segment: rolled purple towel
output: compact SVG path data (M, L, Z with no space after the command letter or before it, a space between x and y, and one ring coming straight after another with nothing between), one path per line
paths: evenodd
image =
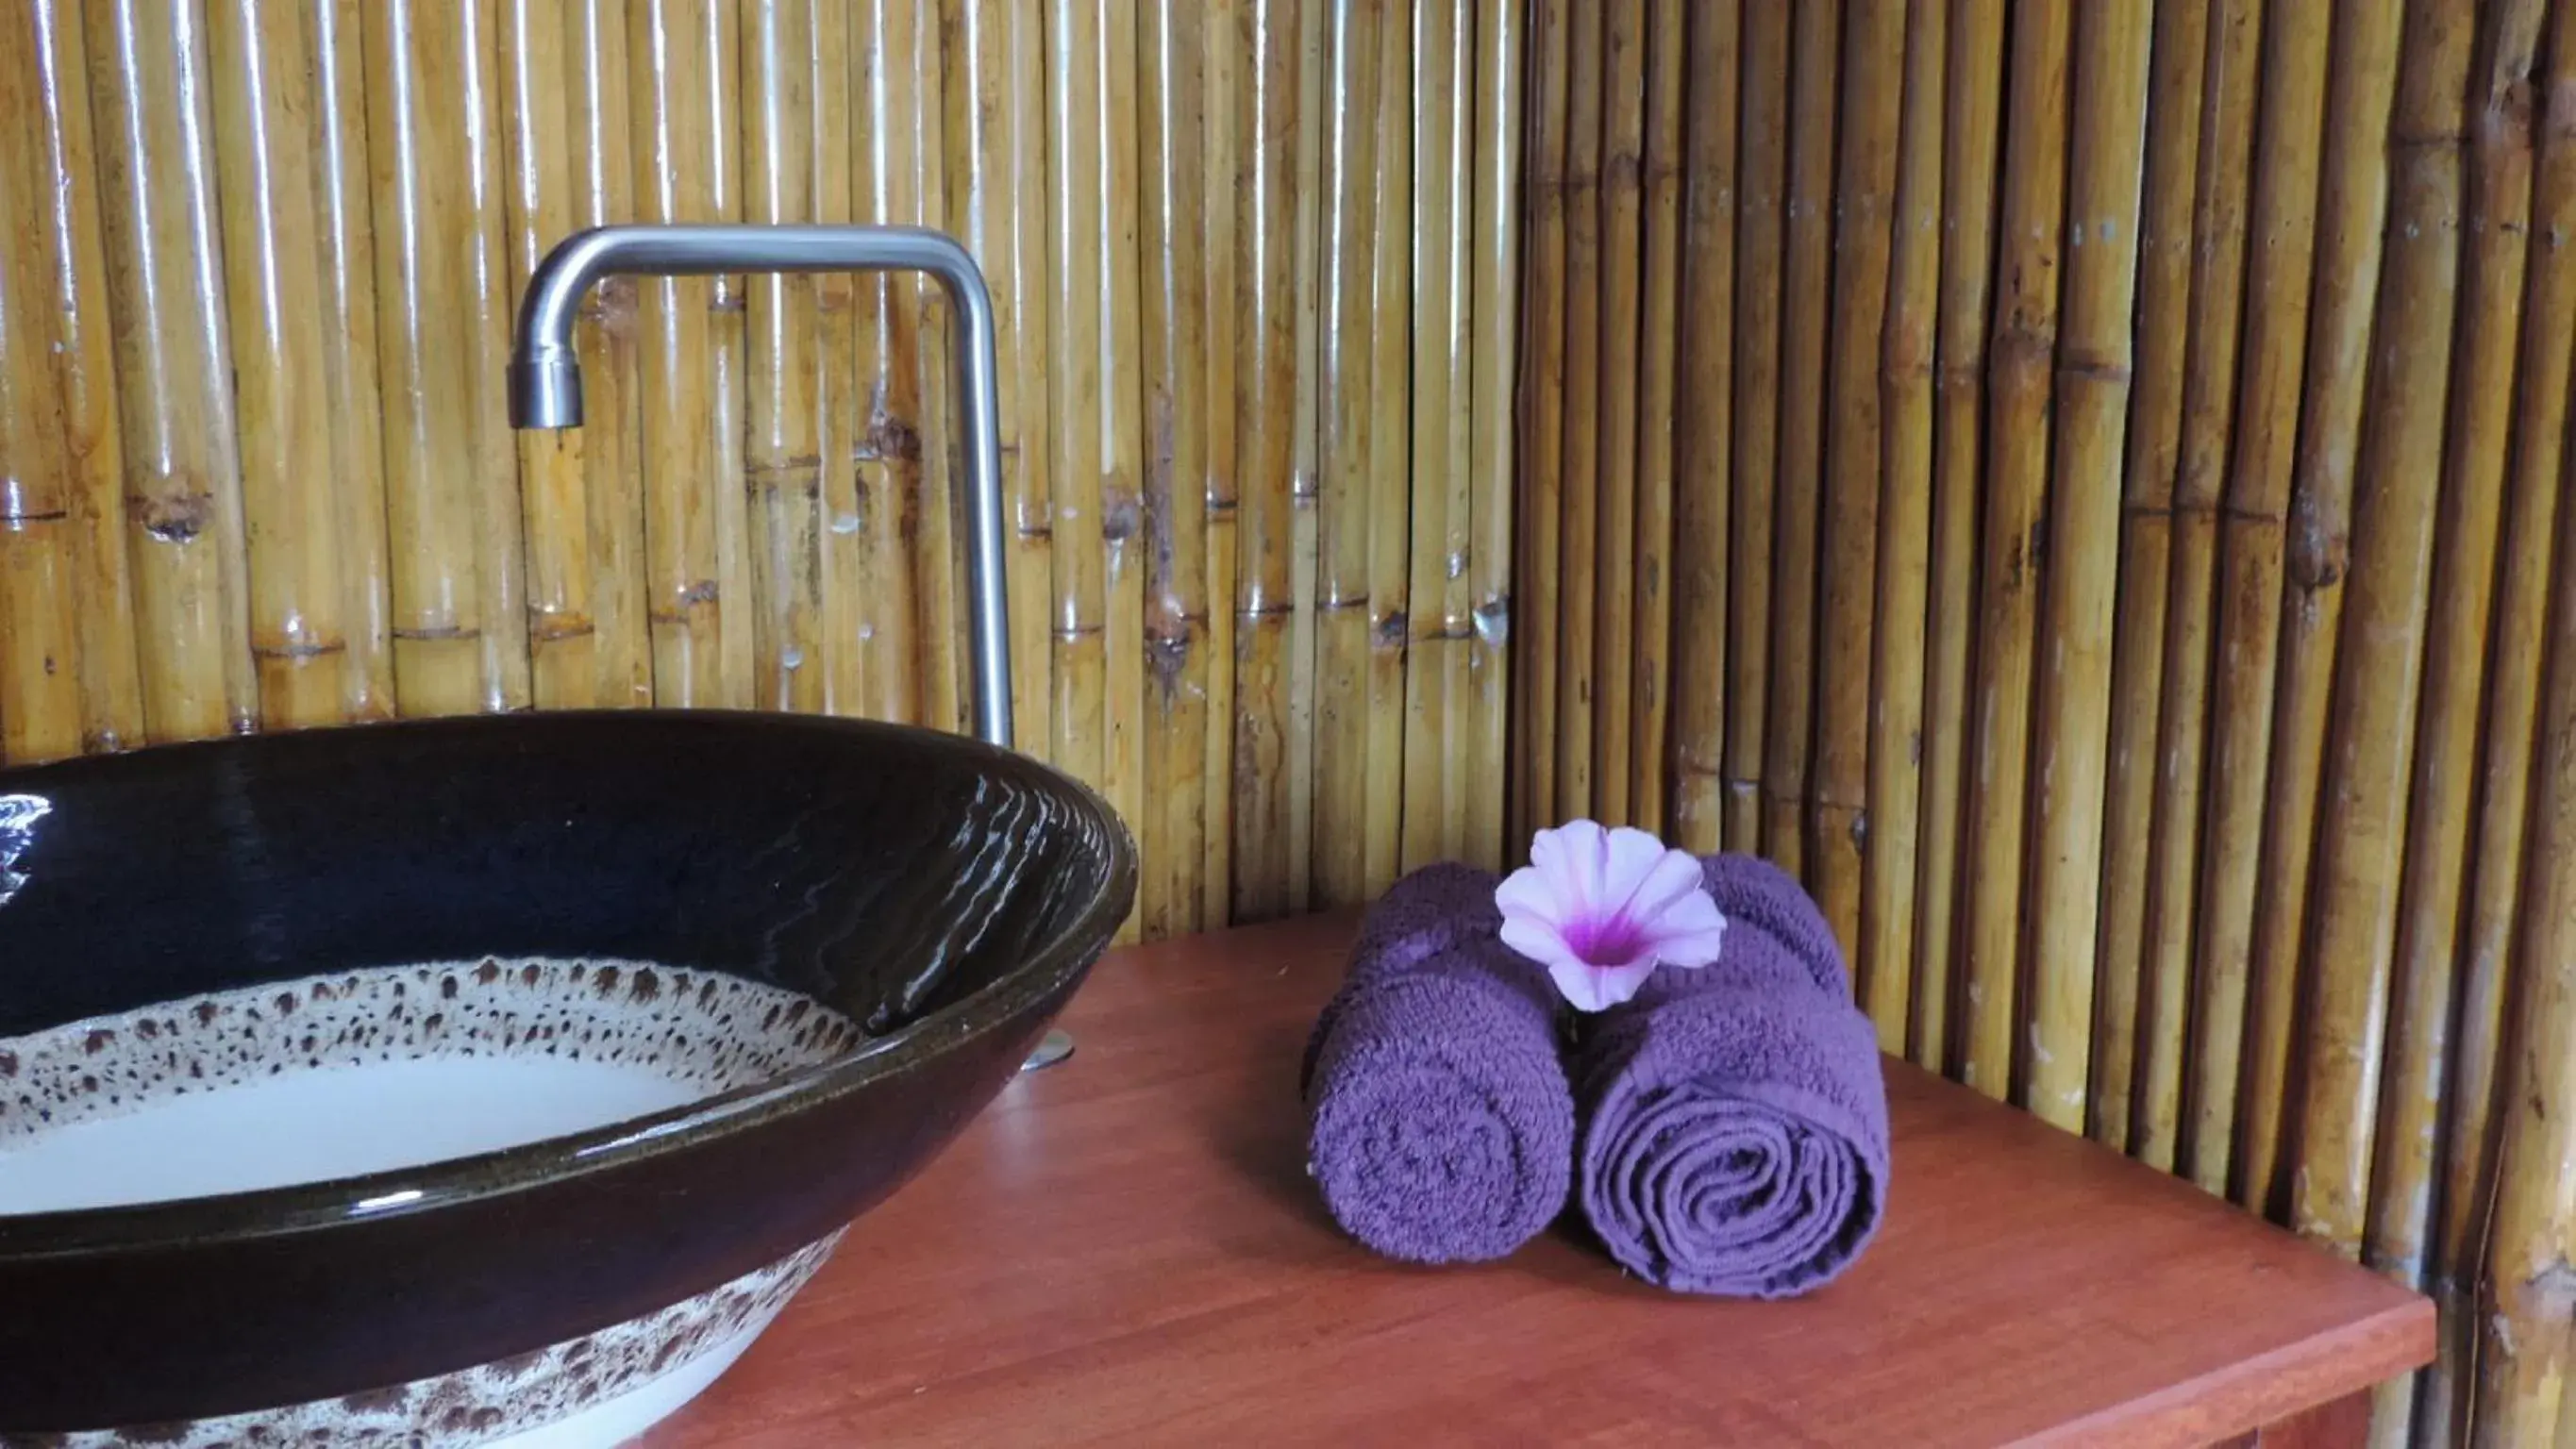
M1768 860L1748 854L1725 853L1702 858L1704 889L1716 900L1732 927L1739 922L1769 935L1804 964L1815 983L1845 1002L1853 999L1852 987L1838 943L1818 906L1794 878Z
M1889 1168L1887 1104L1874 1028L1855 1007L1832 935L1796 883L1770 866L1719 856L1708 863L1708 887L1730 919L1719 960L1700 970L1659 969L1632 1000L1587 1022L1575 1069L1583 1122L1578 1156L1581 1204L1596 1234L1615 1259L1639 1277L1680 1292L1778 1299L1810 1291L1839 1275L1866 1247L1884 1214Z
M1334 1219L1356 1239L1390 1258L1431 1264L1500 1259L1538 1235L1561 1213L1571 1193L1574 1110L1553 1024L1558 997L1542 969L1501 944L1493 874L1459 864L1428 867L1398 883L1368 915L1347 981L1320 1017L1307 1051L1302 1086L1310 1112L1309 1168Z

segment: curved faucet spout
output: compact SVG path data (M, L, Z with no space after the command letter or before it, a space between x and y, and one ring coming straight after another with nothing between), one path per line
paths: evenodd
M969 604L977 734L1004 749L1013 743L1002 535L1002 496L994 323L989 292L980 270L963 245L944 233L922 228L812 225L616 225L578 232L557 245L534 271L523 299L506 381L511 423L517 428L560 429L582 424L582 381L572 334L581 298L602 278L613 275L695 275L748 272L919 271L940 280L961 324L954 332L963 417Z

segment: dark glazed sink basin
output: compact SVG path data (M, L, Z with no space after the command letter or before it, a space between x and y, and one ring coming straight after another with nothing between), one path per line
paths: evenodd
M595 713L438 721L211 742L0 773L0 1443L20 1434L149 1426L98 1442L486 1443L591 1414L601 1434L634 1432L721 1371L822 1259L839 1230L921 1168L1002 1086L1109 939L1134 894L1133 844L1097 797L1039 764L965 739L861 722L726 713Z

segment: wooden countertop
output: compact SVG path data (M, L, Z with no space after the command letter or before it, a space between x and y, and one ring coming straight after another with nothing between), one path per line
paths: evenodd
M921 1178L855 1225L834 1259L736 1368L647 1442L654 1449L809 1449L825 1445L1448 1443L1982 1445L2025 1439L2179 1445L2217 1440L2300 1414L2430 1359L2435 1341L2430 1304L2176 1181L1902 1064L1889 1064L1895 1138L1890 1215L1875 1245L1846 1278L1805 1300L1763 1305L1668 1296L1626 1278L1587 1245L1553 1234L1498 1265L1426 1270L1380 1261L1336 1232L1305 1177L1295 1066L1312 1018L1339 979L1352 921L1322 917L1124 950L1105 961L1065 1015L1080 1047L1068 1064L1017 1081Z

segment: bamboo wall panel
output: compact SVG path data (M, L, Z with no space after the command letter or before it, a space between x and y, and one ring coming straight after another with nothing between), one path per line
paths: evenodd
M630 220L892 222L942 226L978 255L997 303L1018 744L1100 785L1134 827L1148 863L1136 930L1159 935L1363 897L1428 859L1502 861L1512 739L1526 14L1485 0L868 0L44 1L0 42L0 638L0 759L12 763L231 732L475 711L660 704L827 711L960 728L967 700L950 308L914 277L616 279L583 301L588 427L514 435L499 390L516 301L544 250L578 227ZM1650 30L1679 36L1686 6L1637 4L1621 39L1641 106ZM1667 147L1682 139L1680 56L1668 46L1653 89ZM1666 182L1659 276L1679 278L1678 158Z
M2576 1301L2576 1001L2569 943L2576 629L2564 510L2576 308L2576 9L2559 0L2144 0L2067 6L2036 0L1692 5L1628 53L1623 7L1530 6L1529 204L1522 254L1522 595L1515 821L1592 813L1656 827L1691 847L1760 848L1802 875L1844 940L1883 1043L2251 1207L2438 1299L2447 1325L2438 1366L2377 1395L2374 1443L2576 1443L2565 1387ZM1626 268L1659 285L1654 157L1682 158L1675 302L1632 307ZM1645 224L1619 188L1643 75ZM1669 50L1686 57L1677 103L1656 90Z
M1105 789L1144 847L1140 934L1360 900L1429 859L1507 860L1530 829L1584 813L1783 859L1827 905L1885 1044L2292 1224L2442 1302L2441 1364L2379 1397L2379 1442L2576 1442L2563 1386L2576 1291L2576 1004L2566 932L2576 820L2576 590L2561 556L2576 322L2576 14L2567 0L1794 0L939 0L38 1L0 48L0 759L16 762L243 730L500 709L691 704L839 712L958 727L965 709L950 309L917 278L614 281L582 309L588 428L514 436L498 393L512 307L542 250L572 228L635 218L929 222L967 240L997 301L1018 743Z

